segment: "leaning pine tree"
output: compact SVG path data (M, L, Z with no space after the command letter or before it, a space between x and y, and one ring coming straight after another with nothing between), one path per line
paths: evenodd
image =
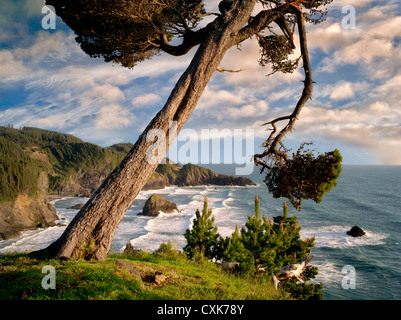
M322 8L333 0L224 0L218 5L219 13L207 13L202 0L46 0L46 4L54 7L57 15L76 33L76 40L90 57L101 57L107 62L114 62L130 69L138 63L162 53L177 56L186 55L192 48L198 47L189 66L179 79L163 108L157 113L124 159L105 180L67 227L61 237L48 247L33 254L73 259L82 258L106 259L116 230L125 213L165 155L176 136L188 120L207 84L216 70L225 70L219 65L229 48L239 46L247 39L256 39L261 48L261 65L271 65L273 72L292 72L297 66L298 62L302 61L305 74L304 89L300 99L292 114L283 118L289 121L282 132L265 144L266 151L256 159L262 163L264 157L271 155L279 159L278 163L289 160L279 148L286 132L292 129L304 105L311 97L313 84L307 43L305 22L317 23L323 20L325 12ZM301 57L292 62L288 57L297 44L301 50ZM294 43L293 31L296 26L299 34L299 44ZM207 25L201 25L204 16L215 17ZM282 34L274 33L271 27L275 24L281 28ZM256 12L256 3L262 4Z

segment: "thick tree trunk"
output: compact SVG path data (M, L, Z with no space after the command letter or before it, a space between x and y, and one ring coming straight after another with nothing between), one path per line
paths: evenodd
M172 120L177 122L177 133L181 130L193 111L205 87L219 65L227 50L234 45L239 31L247 22L256 1L241 1L237 9L227 16L217 18L211 25L210 33L200 45L191 63L179 80L162 110L156 115L139 138L132 149L121 163L109 176L78 213L68 226L62 236L48 247L35 253L37 255L45 255L49 257L62 257L71 259L86 258L93 258L101 261L106 258L116 230L125 213L145 184L165 154L158 155L158 161L148 161L147 154L155 141L147 141L147 134L153 130L162 130L166 135L166 154L170 145L175 137L168 137L168 131Z

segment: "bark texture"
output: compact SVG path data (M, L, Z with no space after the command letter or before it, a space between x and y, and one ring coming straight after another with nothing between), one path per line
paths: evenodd
M148 141L147 134L153 130L162 130L167 136L165 153L176 136L169 137L168 133L171 122L176 120L177 126L176 135L188 120L208 82L218 67L227 50L245 39L244 32L239 32L249 20L256 1L239 1L233 10L225 15L219 16L206 29L210 31L200 45L191 63L179 80L163 108L152 120L120 165L112 172L79 212L68 226L62 236L48 247L33 254L70 259L89 258L104 260L107 256L116 230L125 213L158 165L159 161L149 162L146 155L155 141ZM283 14L283 10L272 10L271 15L264 15L262 20L266 23L273 20ZM165 156L159 154L157 159L161 160ZM255 24L251 26L256 29L260 26Z

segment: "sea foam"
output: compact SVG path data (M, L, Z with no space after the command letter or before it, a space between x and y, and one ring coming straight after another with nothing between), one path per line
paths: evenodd
M375 233L369 230L364 230L366 233L366 235L359 237L353 237L347 234L350 229L350 227L341 226L337 225L333 225L329 226L323 226L315 228L308 228L301 230L301 237L305 239L315 236L315 247L325 247L343 249L343 248L359 246L376 245L380 245L385 244L383 240L387 238L387 235L382 233Z

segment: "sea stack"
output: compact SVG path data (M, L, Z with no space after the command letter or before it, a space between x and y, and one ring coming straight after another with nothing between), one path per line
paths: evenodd
M166 213L178 212L178 209L176 204L167 200L162 196L157 194L153 194L146 202L143 208L143 209L142 213L137 214L139 215L152 216L158 216L160 211Z
M350 229L352 230L347 231L347 234L352 236L353 237L358 237L362 236L366 234L360 227L356 226L355 226Z

